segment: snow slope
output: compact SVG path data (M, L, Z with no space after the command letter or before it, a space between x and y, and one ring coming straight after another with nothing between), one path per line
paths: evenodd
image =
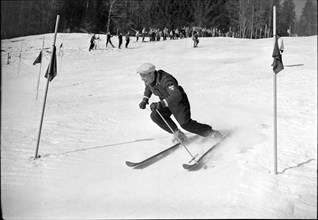
M45 50L41 76L39 97L36 101L36 88L40 65L32 65L41 48L43 35L23 37L1 41L1 199L3 219L50 219L173 218L317 218L317 36L310 37L284 38L285 50L283 57L285 69L277 75L278 117L278 175L274 175L273 130L273 82L272 61L273 39L200 38L199 48L192 48L192 39L184 39L155 42L135 42L134 37L128 49L105 48L105 36L101 36L98 50L88 52L90 36L86 34L64 34L58 34L56 43L58 50L58 76L50 83L39 150L41 158L34 161L35 151L46 84L46 80L43 76L48 65L54 34L45 34ZM171 145L171 136L152 123L149 110L139 110L138 105L142 98L144 86L135 69L144 62L151 62L159 69L163 69L176 77L187 93L191 104L193 120L210 124L213 128L222 130L237 129L232 138L208 155L205 169L188 173L181 165L190 159L186 151L181 148L146 169L131 169L124 164L126 160L139 161ZM208 145L199 141L188 146L193 154L204 151ZM8 51L11 56L10 65L6 64ZM112 37L113 44L117 45L117 37ZM19 56L21 46L22 50L20 65ZM156 101L157 97L152 97L151 101ZM59 52L61 42L63 46Z

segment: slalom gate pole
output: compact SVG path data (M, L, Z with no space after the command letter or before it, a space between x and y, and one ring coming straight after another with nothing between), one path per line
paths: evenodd
M273 131L274 157L274 172L277 176L277 83L276 74L274 71L273 76L273 116ZM276 37L276 6L273 6L273 31L274 45L275 47Z
M181 144L186 150L189 154L191 157L192 158L190 162L193 161L195 161L195 163L198 163L195 158L188 149L185 145L178 137L170 126L158 110L156 108L156 111L165 123L169 128L174 135Z
M51 78L50 74L48 74L46 86L45 96L44 97L44 101L42 109L41 119L40 124L38 136L36 149L35 158L33 159L37 159L39 158L38 154L40 141L42 127L44 115L46 102L48 92L49 84ZM51 65L53 65L53 58L54 54L53 53L56 40L57 31L58 29L59 19L59 15L57 15L56 23L55 28L54 38L52 48L52 53L51 60L49 66L49 70L51 70Z

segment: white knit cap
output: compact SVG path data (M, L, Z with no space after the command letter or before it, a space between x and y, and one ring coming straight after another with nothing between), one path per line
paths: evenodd
M151 73L155 71L155 66L153 64L149 63L145 63L143 64L137 68L137 73L142 74L147 74Z

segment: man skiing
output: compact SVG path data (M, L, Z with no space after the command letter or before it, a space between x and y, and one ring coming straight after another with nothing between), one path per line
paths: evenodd
M129 48L128 47L130 40L130 35L129 37L130 33L129 30L125 36L126 44L125 43L125 48Z
M106 46L107 48L109 42L114 49L114 46L111 41L112 34L111 36L110 32L108 32L106 36L107 40L106 38Z
M95 39L97 39L94 33L92 37L91 36L89 51L93 50L95 46Z
M194 49L196 47L198 47L199 39L198 38L198 34L195 30L193 33L193 37L192 38L194 42L194 47L193 45Z
M137 72L145 84L144 96L139 106L141 109L145 109L152 94L153 94L159 97L160 101L151 103L150 108L152 112L150 113L151 118L156 124L167 132L172 133L171 128L176 136L171 140L175 143L178 139L183 142L187 140L186 136L178 127L170 117L172 114L183 129L201 136L206 137L212 136L219 137L222 135L217 131L213 130L211 126L199 123L196 121L191 119L190 104L185 92L174 77L168 73L162 70L155 70L155 66L150 63L145 63L137 68ZM169 124L170 128L166 125L166 121ZM162 116L165 120L164 122L161 116Z
M122 42L122 38L123 38L121 31L118 36L118 42L119 40L118 48L121 49Z
M277 41L280 54L282 54L284 50L284 45L282 37L281 38L282 34L280 33L275 34L277 35Z

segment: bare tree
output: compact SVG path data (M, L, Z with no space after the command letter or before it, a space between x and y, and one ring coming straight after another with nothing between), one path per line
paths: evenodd
M118 0L108 0L110 1L110 5L108 17L107 30L108 33L109 31L110 23L112 10L114 3Z
M191 4L192 12L194 20L195 25L202 26L200 27L205 26L211 23L215 18L212 16L211 15L216 9L218 7L222 4L222 1L218 1L202 0L191 0Z

